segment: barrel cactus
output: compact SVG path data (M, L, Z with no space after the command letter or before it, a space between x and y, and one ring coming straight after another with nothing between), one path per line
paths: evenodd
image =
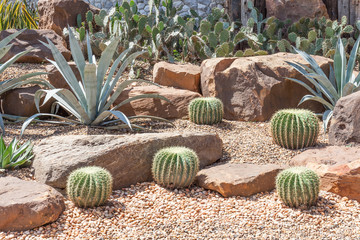
M223 115L223 106L222 101L218 99L213 97L204 97L202 98L198 98L194 99L190 102L188 112L189 110L189 115L190 121L191 121L197 124L205 124L209 125L219 123L222 121Z
M109 171L103 168L94 166L89 166L78 169L72 172L68 178L67 185L67 194L69 198L76 206L81 207L95 207L104 204L109 197L112 191L112 177Z
M184 147L170 147L168 148L164 148L158 151L155 156L153 161L152 170L153 178L157 183L166 187L173 187L177 188L186 187L192 184L199 169L199 160L196 153L192 150L188 148Z
M297 149L312 146L316 144L317 139L319 131L319 125L317 116L312 112L308 110L300 109L285 109L281 110L274 114L271 120L271 132L275 143L283 147L291 149Z
M313 171L304 167L294 167L282 171L278 175L276 179L276 188L279 195L282 201L288 206L293 207L297 207L303 205L309 206L314 205L317 200L319 192L319 178L317 174Z

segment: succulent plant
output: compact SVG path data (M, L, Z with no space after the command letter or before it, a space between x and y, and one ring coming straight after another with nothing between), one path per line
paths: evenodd
M209 125L219 123L222 121L223 115L223 104L220 99L212 97L204 97L200 98L196 98L191 101L188 108L189 116L190 121L191 121L197 124L207 124Z
M276 178L276 187L278 194L283 202L290 207L298 207L302 205L310 206L315 204L318 198L319 190L319 178L317 174L313 171L304 167L294 167L281 171Z
M109 171L104 168L93 166L86 167L80 168L74 171L69 175L67 183L67 194L69 198L76 206L85 208L90 207L96 207L104 204L110 196L112 191L112 177Z
M302 109L286 109L278 111L274 114L271 120L271 131L274 142L279 145L286 148L292 149L296 149L303 148L315 145L316 143L319 131L319 125L317 116L312 112L308 110Z
M184 147L171 147L167 148L164 148L158 151L154 157L152 168L152 172L154 180L159 184L168 187L173 187L178 188L190 186L193 182L197 173L199 170L199 160L196 153L192 150L188 148Z

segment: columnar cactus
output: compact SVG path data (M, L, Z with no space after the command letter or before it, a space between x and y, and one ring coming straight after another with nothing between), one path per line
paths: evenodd
M314 205L317 200L319 192L319 178L317 174L313 171L304 167L294 167L282 171L278 175L276 179L276 187L278 194L283 202L288 206L293 207L297 207L303 205L309 206Z
M84 167L76 170L72 172L68 178L67 185L67 193L70 200L74 202L75 205L79 207L95 207L104 204L109 197L112 191L112 177L109 171L100 167L92 166L88 167Z
M207 124L209 125L218 123L222 121L223 115L223 106L222 101L218 99L213 97L205 97L203 98L199 98L193 99L190 103L188 108L190 121L191 121L197 124Z
M196 153L192 150L188 148L184 147L170 147L159 150L156 154L153 161L152 170L153 178L157 183L166 187L175 187L177 188L186 187L192 184L199 169L199 160Z
M312 146L316 144L317 139L319 131L319 125L317 116L312 112L308 110L300 109L284 109L286 110L281 110L274 114L271 120L271 132L275 143L283 147L291 149L297 149Z

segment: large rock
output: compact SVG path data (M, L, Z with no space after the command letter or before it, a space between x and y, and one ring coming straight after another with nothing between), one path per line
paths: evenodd
M36 63L43 63L46 59L54 60L50 49L43 45L40 41L47 43L47 38L54 44L68 62L71 58L71 52L66 48L66 43L63 38L51 30L31 30L27 29L16 38L9 43L13 44L13 45L8 53L1 59L0 63L3 63L19 53L26 50L33 49L28 53L20 58L15 62ZM16 32L17 30L12 29L8 30L0 31L0 40L3 39L11 34Z
M161 85L167 86L184 89L196 92L200 92L200 82L201 68L198 66L190 64L173 64L165 62L160 62L155 64L153 72L153 81Z
M298 54L284 53L272 54L274 55L236 58L219 58L204 60L201 66L202 71L201 78L201 82L202 94L206 97L212 96L220 98L224 104L224 118L231 120L256 121L268 121L277 110L285 108L296 108L302 97L308 93L304 87L285 78L293 78L305 80L297 71L284 61L306 63ZM329 72L329 64L333 60L323 57L313 56L322 69L327 73ZM323 108L321 104L313 101L309 101L299 106L303 108L309 108L317 112L323 112Z
M136 100L122 106L118 109L128 116L139 115L148 115L160 117L170 119L179 118L183 118L188 116L188 105L191 100L195 98L201 97L202 96L198 93L187 90L171 88L171 87L144 86L143 86L136 87L130 88L124 90L114 104L115 106L128 98L143 94L158 94L170 100L170 102L154 98L148 98Z
M42 89L38 86L33 86L29 87L25 87L13 89L6 92L1 96L1 109L3 113L13 115L25 117L29 117L37 113L38 113L35 103L34 98L35 94L37 90ZM50 113L53 100L51 100L43 106L40 105L40 113Z
M20 231L29 230L57 220L60 215L65 209L64 199L61 194L51 187L40 183L29 181L24 181L14 177L0 177L0 231Z
M291 160L290 164L294 166L305 166L315 171L320 177L320 187L322 190L332 192L355 200L360 201L360 147L328 146L320 149L309 149L296 156Z
M360 144L360 92L356 92L345 97L340 98L337 102L334 109L329 130L329 143L332 145Z
M58 34L62 36L63 34L63 29L68 26L73 27L77 27L77 17L80 13L83 21L86 19L85 16L86 12L90 10L95 13L99 13L100 9L97 8L82 0L38 0L39 24L39 29L52 29Z
M289 19L293 22L300 20L302 17L311 18L320 17L324 16L329 19L326 6L322 0L266 0L267 17L275 16L277 18L281 20L285 20Z
M238 196L250 196L257 193L274 190L275 186L275 179L277 175L283 168L280 166L272 164L262 165L250 164L242 163L238 164L234 163L227 163L219 165L213 166L202 170L197 174L196 181L199 186L208 189L216 191L225 197Z
M222 141L217 135L208 133L147 133L124 136L108 135L84 136L59 136L46 139L39 144L35 145L34 150L35 157L33 163L36 180L57 188L65 188L68 175L74 170L80 167L91 165L101 166L109 170L113 176L114 180L114 189L120 189L140 182L151 181L152 179L151 169L153 157L157 151L164 147L177 146L183 146L191 148L197 153L200 161L200 167L206 166L218 160L222 155Z
M66 89L71 90L69 86L65 80L62 75L54 65L50 64L45 67L45 68L48 73L48 81L56 88L62 88ZM81 78L81 77L78 69L75 63L76 62L67 62L74 73L76 77L80 82Z

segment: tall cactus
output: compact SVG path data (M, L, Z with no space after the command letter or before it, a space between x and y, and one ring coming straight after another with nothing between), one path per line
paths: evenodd
M286 110L281 110L274 114L271 120L271 132L275 143L283 147L291 149L297 149L312 146L316 144L317 139L319 131L319 126L318 119L314 113L308 110L300 109L284 109Z
M199 169L199 160L195 152L189 148L183 147L171 147L162 149L156 153L153 161L152 170L153 177L156 182L167 187L186 187L192 184Z
M100 167L92 166L88 167L84 167L76 170L72 172L68 178L67 185L67 193L70 200L73 201L76 206L81 207L92 207L99 206L105 203L109 197L112 191L112 177L110 173L106 170Z
M281 199L287 206L294 207L298 207L302 205L306 205L309 206L314 205L317 200L319 192L319 178L317 174L313 171L304 167L294 167L285 170L279 173L276 179L276 188L279 195Z
M197 124L207 124L209 125L218 123L222 121L223 115L223 105L220 99L219 99L212 97L205 97L201 98L197 98L192 100L189 104L188 110L189 114L189 120Z

